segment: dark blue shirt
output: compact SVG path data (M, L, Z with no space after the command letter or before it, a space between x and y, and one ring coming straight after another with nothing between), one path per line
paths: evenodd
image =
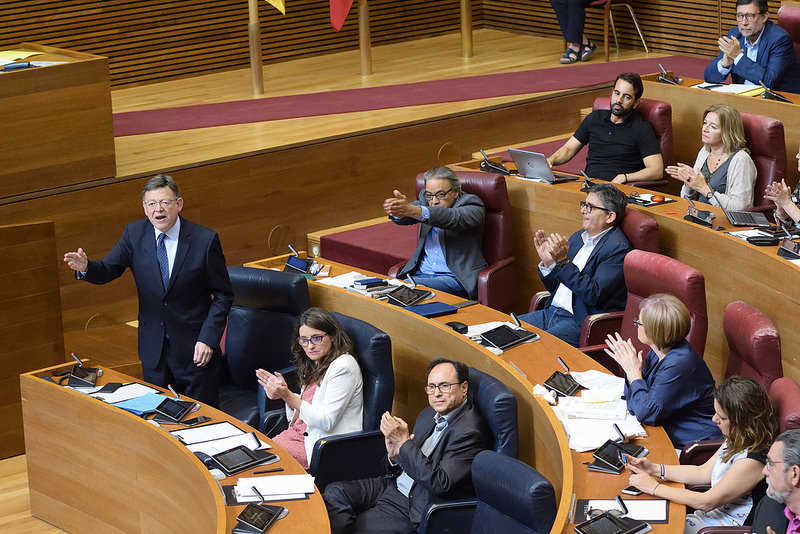
M653 426L662 425L676 448L681 448L691 441L722 438L720 430L712 420L714 413L714 380L705 362L695 351L688 342L684 340L673 348L660 360L653 350L647 354L642 371L643 379L639 379L625 385L625 393L628 409L641 423Z

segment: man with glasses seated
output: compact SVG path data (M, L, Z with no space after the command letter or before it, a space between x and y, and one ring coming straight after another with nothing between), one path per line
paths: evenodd
M762 498L756 509L751 532L755 534L800 534L800 429L792 429L783 432L777 436L767 455L763 471L767 481L767 497Z
M425 188L420 194L418 200L411 202L399 190L394 190L393 197L385 200L383 206L385 211L396 224L405 225L420 224L416 249L407 263L398 274L399 279L410 274L416 282L431 288L474 300L477 296L477 281L480 271L488 265L483 255L482 248L485 210L483 202L478 196L463 192L458 177L450 168L439 166L425 172Z
M718 39L719 54L705 70L704 78L706 82L723 83L730 74L732 83L758 86L761 82L771 89L796 93L800 93L800 67L791 36L784 29L768 20L769 16L767 0L737 0L736 5L737 26Z
M96 284L104 284L121 276L128 267L131 271L137 286L139 303L138 348L144 380L162 387L172 384L178 392L214 406L218 401L219 344L233 299L233 292L219 238L215 232L179 217L183 205L178 186L169 175L157 175L147 180L142 192L142 205L146 218L127 224L121 238L109 253L101 261L90 261L82 248L64 254L64 261L75 273L77 278Z
M468 394L468 369L463 363L442 358L431 361L429 366L425 389L429 405L418 415L412 434L405 421L386 412L382 417L380 428L383 433L392 476L331 483L325 488L324 495L333 534L376 532L387 534L409 534L414 533L430 503L436 499L452 499L472 497L474 492L471 480L471 467L474 457L482 450L489 448L490 433L477 409L473 406Z
M583 230L576 232L567 240L558 233L548 235L540 228L534 235L534 246L540 258L539 275L545 287L551 294L543 309L520 315L519 318L577 347L579 335L586 315L624 310L627 294L623 271L624 256L631 250L631 245L620 227L627 204L625 195L611 184L599 184L594 186L580 206Z

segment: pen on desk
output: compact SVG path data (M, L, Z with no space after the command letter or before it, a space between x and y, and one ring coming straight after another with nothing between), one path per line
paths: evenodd
M252 474L262 474L285 471L284 470L284 469L284 468L280 467L276 468L256 471Z
M178 400L180 399L179 395L177 393L173 387L172 388L171 384L168 384L167 387L172 394L173 394L175 399Z
M523 377L527 378L527 376L513 361L509 360L508 362L510 366L511 366L521 374L522 374Z
M567 373L571 372L570 371L569 367L566 364L563 359L559 356L557 356L557 359L559 363L560 363Z

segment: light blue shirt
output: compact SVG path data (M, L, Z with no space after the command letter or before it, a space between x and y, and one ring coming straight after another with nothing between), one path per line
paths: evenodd
M445 256L440 244L439 237L440 228L433 227L426 237L423 256L420 262L419 273L430 275L445 275L454 276L452 272L447 265ZM427 222L430 217L430 209L426 206L421 206L422 212L419 219L422 222Z
M745 47L744 51L739 53L734 60L734 64L737 64L746 55L751 61L756 62L761 37L765 31L762 30L755 42L751 45L747 39L747 38L744 39ZM721 66L721 61L717 61L717 66L718 70L721 75L726 76L730 73L732 66L727 68ZM755 82L745 79L744 84L747 85L757 85Z

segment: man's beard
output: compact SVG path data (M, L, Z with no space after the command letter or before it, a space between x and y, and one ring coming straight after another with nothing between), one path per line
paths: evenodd
M786 499L788 498L790 493L789 491L782 493L776 492L770 484L768 480L767 481L768 486L766 492L767 496L771 498L777 502L781 504L785 504Z
M627 117L631 113L632 109L625 110L619 103L612 105L610 110L612 114L618 117L623 118Z

